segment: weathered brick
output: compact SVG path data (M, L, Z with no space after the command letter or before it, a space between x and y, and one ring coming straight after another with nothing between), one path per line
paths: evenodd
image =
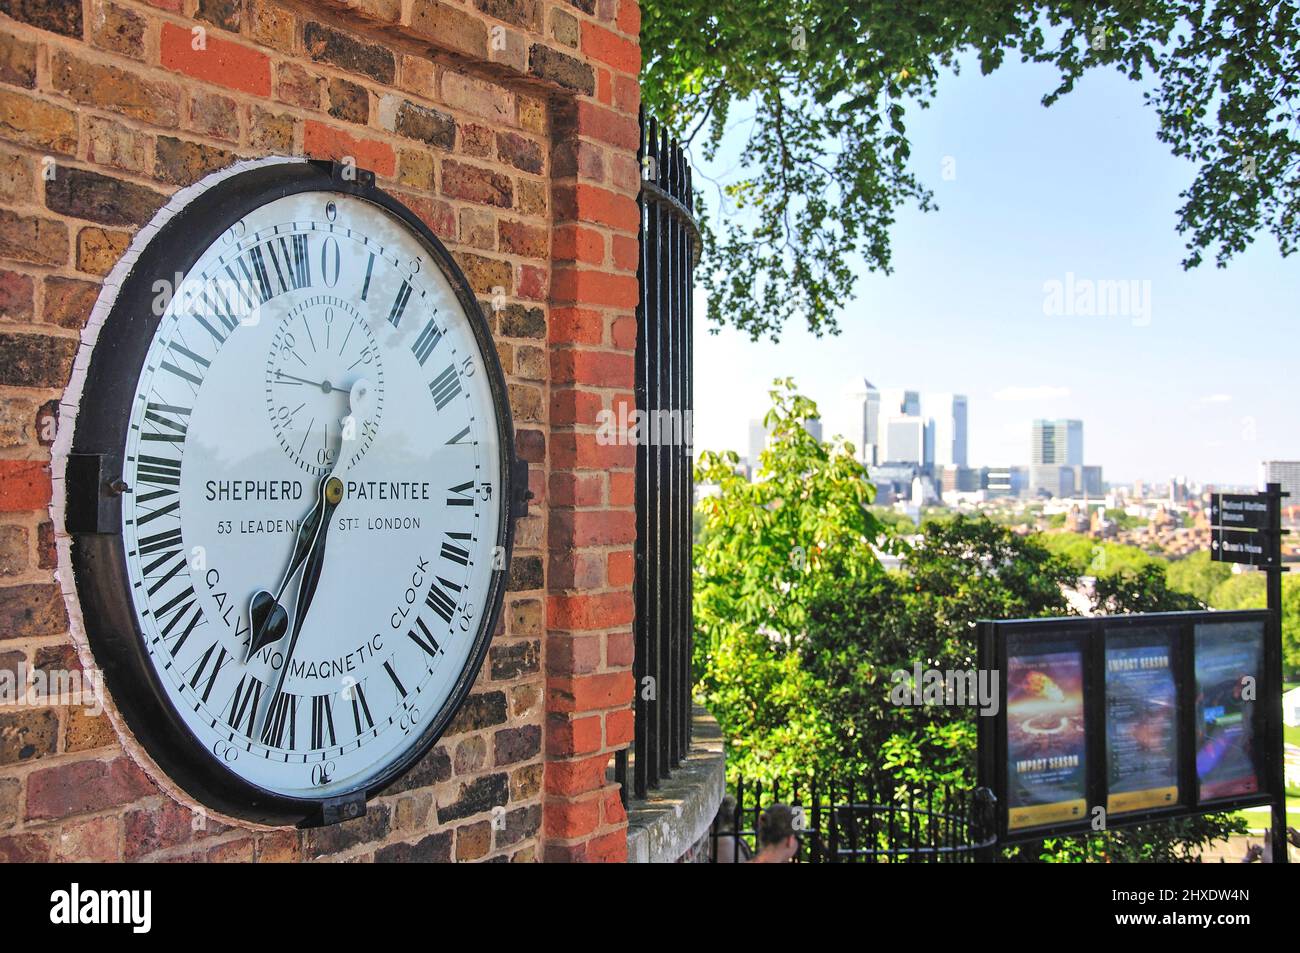
M0 831L5 831L15 826L19 818L19 806L21 787L20 782L15 778L0 778Z
M182 140L168 136L159 136L156 145L156 175L160 180L179 185L189 185L211 172L224 167L234 161L234 155L230 151L196 142Z
M490 650L490 668L492 680L508 680L540 672L540 644L536 639L494 644Z
M440 802L437 807L437 816L439 823L444 824L485 812L496 806L502 806L507 802L509 781L506 773L496 773L459 784L453 799L446 803Z
M388 144L375 140L357 138L344 131L313 121L308 121L304 127L303 148L307 155L317 158L339 160L352 159L358 167L372 171L384 177L392 177L396 168L396 155Z
M456 859L461 862L481 859L491 850L492 826L490 821L481 821L458 828L456 832Z
M428 150L420 149L403 149L398 151L398 166L397 177L399 182L422 190L433 191L436 181L435 164L431 154Z
M85 273L102 276L108 274L132 241L130 233L91 226L87 226L79 231L77 236L76 263L77 269ZM0 226L0 237L4 234Z
M451 861L452 831L449 830L431 834L412 844L398 843L386 846L377 851L374 859L376 863L445 863Z
M156 792L156 788L133 762L124 756L109 761L92 760L60 764L33 772L27 782L26 815L28 819L58 819L78 814L99 811L133 802Z
M49 861L51 854L53 835L48 831L22 833L0 837L0 863L43 863Z
M11 140L62 154L74 154L76 150L76 116L72 111L16 90L0 89L0 136Z
M369 93L362 85L339 78L330 79L328 87L330 104L328 111L330 115L343 120L364 125L369 122Z
M6 333L0 335L0 384L23 387L55 388L60 389L66 386L77 347L77 339L51 336L47 334Z
M32 322L34 315L34 283L31 276L11 271L0 270L0 321L23 323Z
M540 764L533 764L514 769L511 774L510 785L510 792L511 800L516 801L525 800L535 796L541 791L544 772L544 766Z
M248 34L257 42L284 52L293 52L295 39L295 23L292 11L281 7L276 0L250 0L248 7Z
M31 638L56 635L66 631L67 621L66 610L57 585L45 584L31 584L0 588L0 640ZM9 511L2 503L10 496L7 489L0 494L0 508ZM0 475L9 476L0 468Z
M117 737L107 716L100 714L96 715L81 707L69 707L64 726L64 750L68 752L79 752L117 745Z
M234 100L221 94L199 90L192 90L190 96L190 100L186 128L198 133L232 142L238 141L239 136L239 106Z
M94 46L139 60L145 59L145 37L147 22L145 17L135 11L108 0L92 0L90 7L90 40Z
M71 329L79 330L84 327L99 293L100 286L93 282L48 275L44 281L45 305L42 316L44 321Z
M120 818L113 816L104 816L64 825L56 842L52 859L57 862L112 862L121 860L122 823Z
M84 61L65 51L57 51L52 54L50 67L52 88L81 104L95 106L158 126L173 127L178 126L181 100L179 87L174 84L147 79L116 67Z
M544 167L544 153L540 143L510 131L497 132L497 151L501 160L523 171L540 174Z
M464 111L495 123L510 123L514 121L516 110L516 99L510 91L500 85L460 73L445 70L442 74L442 97L450 108Z
M88 159L98 165L112 167L143 175L151 168L153 155L153 141L150 135L127 126L114 119L90 115L85 118L85 127L88 144Z
M269 96L271 89L270 58L262 51L208 34L200 48L196 49L195 37L190 30L169 22L163 24L160 36L160 62L163 67L208 82L263 97Z
M307 831L304 840L304 849L310 855L316 857L344 851L368 842L382 840L389 832L391 825L391 810L386 804L373 802L368 807L366 814L362 817L336 824Z
M558 8L551 10L551 35L559 42L571 48L577 48L580 41L580 31L578 18Z
M165 195L141 185L88 169L70 168L64 170L46 185L46 205L53 211L66 215L108 225L143 225L166 201Z
M475 735L464 739L457 743L453 759L453 767L457 775L466 775L475 773L486 764L487 752L487 741L481 736Z
M504 693L500 691L492 691L484 693L471 694L464 704L458 711L447 729L446 734L450 736L467 731L474 731L499 725L506 721L506 701Z
M409 30L414 34L440 47L482 59L487 59L487 26L481 19L438 0L413 0L410 15Z
M501 173L448 159L442 163L442 192L445 196L506 208L511 207L513 200L513 190L510 178Z
M404 99L397 107L394 123L394 131L408 138L420 140L441 148L451 150L455 145L456 124L453 118L434 109L423 107Z
M511 562L507 587L508 591L524 591L542 588L544 584L543 562L540 556L515 555Z
M0 35L0 82L27 88L34 88L36 80L36 44L25 41L18 37L10 34Z
M450 757L444 749L440 747L432 750L406 774L383 791L383 795L391 795L413 790L449 780L452 775L452 766Z
M503 729L494 733L493 739L494 761L497 766L505 766L532 759L541 752L541 728L536 725L525 725L520 727Z
M498 329L500 334L507 337L544 338L546 334L546 316L543 309L535 307L531 308L518 304L507 304L499 313L499 322Z
M516 194L518 211L523 214L538 215L545 215L547 207L547 187L543 182L526 179L520 179L517 184Z
M473 0L477 9L490 16L526 29L533 32L539 31L541 26L541 4L536 0Z
M502 220L498 222L499 246L501 251L529 258L544 259L548 257L550 238L549 229L513 221Z
M541 44L534 44L530 47L529 62L529 70L530 74L582 94L591 95L595 92L595 75L591 65Z
M36 760L56 753L58 740L59 728L57 713L48 708L33 709L0 710L0 765Z
M508 294L512 284L512 270L509 262L463 252L455 256L472 289L481 294L492 294L495 288L505 288Z
M209 22L231 32L239 33L242 20L242 5L239 0L199 0L195 13L196 18Z
M385 85L393 84L396 74L396 61L393 53L383 45L369 43L315 21L309 21L303 27L303 46L310 57L317 62L324 62L352 72L367 76Z
M274 113L255 105L250 108L248 142L252 148L268 152L287 153L293 150L295 122L292 116Z
M278 64L276 71L276 98L282 102L311 109L319 108L321 101L322 78L291 61Z
M0 12L16 20L47 31L78 39L83 35L82 0L0 0Z

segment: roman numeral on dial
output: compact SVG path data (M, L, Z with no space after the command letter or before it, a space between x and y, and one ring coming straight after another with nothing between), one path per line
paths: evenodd
M319 749L336 746L337 742L332 714L334 694L328 693L322 695L312 696L311 727L311 749Z
M446 369L437 376L429 385L429 389L438 409L441 410L461 392L460 382L453 366L449 365Z
M261 735L261 742L271 747L292 749L296 747L296 710L301 697L282 691L273 702ZM287 733L287 746L285 743Z
M408 282L403 281L399 288L387 319L394 328L398 328L410 297L412 289Z
M443 541L441 548L441 557L464 566L468 566L470 551L459 544L463 541L468 541L472 539L472 534L463 532L447 532L450 541Z
M420 632L413 629L408 631L408 637L420 647L430 658L436 658L442 650L436 638L430 631L421 618L417 617L415 623Z
M412 345L412 351L418 362L422 366L440 341L443 334L442 330L437 327L433 319L430 319Z
M234 729L249 737L253 737L255 720L264 684L255 677L246 673L240 679L229 702L226 722Z
M440 587L439 583L458 594L462 591L462 587L440 576L431 586L425 603L446 622L450 624L456 609L457 599Z
M374 723L362 684L358 682L351 685L348 690L351 695L352 707L357 736L365 731L374 728Z
M223 668L232 658L219 643L214 642L204 652L197 661L183 671L189 680L188 684L200 697L205 704L209 701L217 680Z

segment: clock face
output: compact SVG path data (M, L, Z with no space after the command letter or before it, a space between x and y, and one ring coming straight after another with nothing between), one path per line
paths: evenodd
M224 808L243 795L286 803L320 801L384 785L432 744L473 680L499 607L508 549L509 413L502 400L501 373L472 296L444 250L398 206L326 187L262 196L243 188L239 204L174 273L165 257L132 280L180 277L174 292L153 299L161 315L140 344L144 359L134 368L118 368L130 397L121 438L121 598L135 630L137 667L109 684L120 704L123 691L144 691L186 735L179 757L199 761L198 787L222 789ZM291 170L317 169L295 164L275 170L276 180L292 179ZM121 683L142 673L147 686Z

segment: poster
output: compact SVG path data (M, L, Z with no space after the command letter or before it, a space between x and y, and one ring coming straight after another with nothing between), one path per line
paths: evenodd
M1263 666L1264 622L1253 621L1196 624L1195 629L1196 722L1196 767L1201 801L1246 796L1261 792L1254 696L1264 687Z
M1083 680L1083 652L1074 643L1017 640L1008 646L1007 683L1008 828L1012 830L1084 820L1087 812Z
M1105 654L1106 743L1108 792L1107 812L1112 814L1175 807L1179 802L1178 771L1178 708L1173 653L1174 640L1170 630L1152 627L1107 633Z

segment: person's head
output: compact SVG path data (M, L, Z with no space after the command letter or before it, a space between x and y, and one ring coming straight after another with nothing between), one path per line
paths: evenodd
M783 804L774 804L765 809L760 818L758 836L760 852L774 860L787 861L793 858L798 850L798 840L794 822L794 812L790 806Z
M730 833L735 831L736 813L736 798L728 793L723 798L719 806L716 818L716 829L720 832Z

